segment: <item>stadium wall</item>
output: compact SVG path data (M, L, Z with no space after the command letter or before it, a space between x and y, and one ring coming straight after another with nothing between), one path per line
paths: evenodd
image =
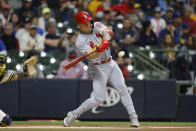
M22 80L14 81L9 83L5 83L0 85L0 108L11 115L13 118L28 119L36 118L49 119L63 119L68 111L72 110L79 106L81 103L92 95L93 95L92 88L92 80L74 80L52 79L24 79ZM168 120L191 121L196 121L192 114L195 111L196 107L193 103L190 103L186 96L179 96L179 99L177 99L175 81L169 80L142 80L144 81L136 80L127 80L126 83L128 87L128 90L132 97L138 115L141 120ZM83 114L80 118L82 120L128 120L128 116L124 108L121 103L119 95L116 90L111 87L107 84L107 100L101 105ZM191 109L187 108L191 106Z

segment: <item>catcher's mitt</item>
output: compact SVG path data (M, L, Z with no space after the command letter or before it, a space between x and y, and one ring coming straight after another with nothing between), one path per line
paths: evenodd
M35 66L37 62L37 56L32 56L32 57L25 61L24 63L24 67L23 68L24 72L28 73L28 76L31 77L35 75L36 73Z

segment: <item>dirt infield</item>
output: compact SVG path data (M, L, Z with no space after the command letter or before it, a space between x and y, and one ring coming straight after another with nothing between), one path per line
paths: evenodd
M105 125L97 126L83 126L85 125L79 126L65 127L61 125L57 126L58 125L50 125L52 126L44 125L12 125L14 126L4 127L0 127L0 130L31 130L29 129L38 130L120 130L130 130L135 131L133 130L142 131L167 131L196 131L196 127L194 126L185 126L187 127L181 126L142 126L139 128L132 128L128 126L122 126L124 125L118 126Z

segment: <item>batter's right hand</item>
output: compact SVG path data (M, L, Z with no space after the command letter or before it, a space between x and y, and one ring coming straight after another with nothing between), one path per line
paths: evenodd
M109 40L105 39L103 40L102 41L102 42L100 46L97 46L97 50L98 52L102 52L109 47Z

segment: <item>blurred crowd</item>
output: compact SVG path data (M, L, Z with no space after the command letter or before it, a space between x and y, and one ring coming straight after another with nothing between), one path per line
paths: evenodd
M74 44L77 36L78 30L75 20L75 14L81 10L86 11L94 17L94 21L100 21L113 29L115 35L111 42L111 51L113 59L116 60L123 72L125 79L130 79L130 72L127 66L132 64L132 62L129 49L136 45L143 47L149 46L164 49L164 51L161 55L161 59L162 63L171 70L170 78L175 78L179 80L191 79L189 73L190 70L196 71L195 60L193 60L196 48L196 0L0 0L0 52L6 55L9 50L16 49L25 52L35 51L40 52L44 51L48 53L59 48L65 52L65 63L74 57L81 54L74 50ZM88 78L87 76L79 71L82 65L75 69L73 69L76 75L71 77L82 78ZM71 75L62 75L63 73L62 66L60 66L57 77L68 77ZM63 31L59 31L61 27L66 27ZM188 72L186 66L190 65ZM179 54L176 50L181 51ZM72 55L74 51L76 55Z

